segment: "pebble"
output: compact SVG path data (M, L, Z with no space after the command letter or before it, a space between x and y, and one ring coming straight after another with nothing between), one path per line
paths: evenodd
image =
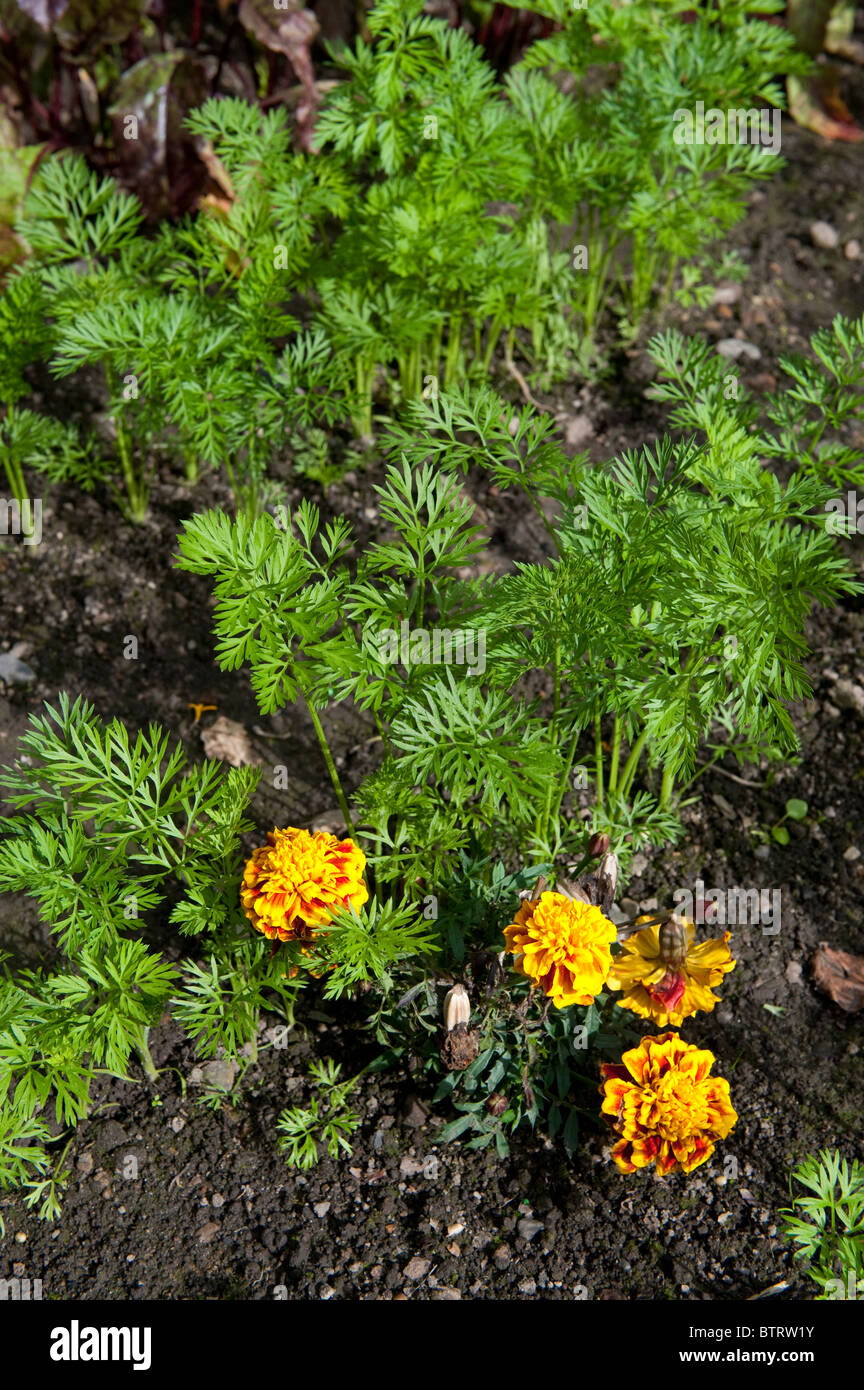
M801 963L793 960L788 963L785 972L785 977L790 984L795 985L799 985L802 983L803 971Z
M767 844L762 844L757 847L754 852L755 857L761 860L767 860L770 855L770 846Z
M331 1208L331 1202L326 1200L314 1204L314 1210L317 1217L322 1218L327 1215Z
M856 239L852 239L845 244L844 250L844 254L847 260L858 260L861 256L861 243Z
M403 1271L404 1276L414 1281L422 1280L428 1273L431 1267L431 1260L422 1258L418 1256L414 1256L408 1263Z
M737 303L740 299L742 295L742 286L738 283L731 283L726 285L718 286L714 293L712 303L715 305L731 305Z
M822 221L816 221L810 225L810 235L814 245L822 249L831 250L836 249L839 243L839 236L837 230L829 223Z
M523 1294L531 1296L536 1293L536 1284L533 1278L529 1278L522 1281L518 1286L518 1291Z
M174 1133L179 1133L185 1127L186 1121L182 1116L178 1115L172 1118L169 1122L169 1126Z
M223 1194L217 1192L212 1195L212 1205L215 1209L223 1206L225 1202L225 1198Z
M25 644L17 644L10 651L0 654L0 680L10 685L26 685L36 680L36 674L28 664L20 660L17 654L18 647Z
M493 1255L493 1261L497 1268L501 1270L506 1269L510 1265L512 1258L512 1251L506 1243L499 1246L495 1251Z
M745 357L751 360L760 360L761 352L757 346L744 339L734 338L723 338L716 343L716 350L723 357L730 360L738 360Z
M864 688L846 679L840 679L835 684L832 693L832 697L837 706L842 709L851 709L860 714L864 715Z
M574 449L579 449L586 445L593 439L595 431L590 418L584 414L580 414L573 416L567 416L565 426L565 440L568 446Z
M460 1301L462 1296L460 1291L455 1288L448 1287L446 1288L441 1288L432 1293L432 1301Z
M850 845L843 854L843 859L848 862L853 862L857 860L861 857L861 851L856 845Z
M94 1165L93 1154L86 1152L79 1156L76 1162L76 1167L78 1171L82 1176L86 1177L92 1172Z
M527 1217L520 1220L517 1224L517 1232L519 1236L527 1242L533 1239L538 1233L544 1229L544 1223L535 1218Z
M202 1069L204 1083L212 1088L227 1092L231 1090L236 1074L236 1067L234 1063L226 1059L221 1059L206 1063Z
M197 1231L197 1238L200 1243L209 1243L220 1230L220 1226L218 1222L212 1221L206 1223Z

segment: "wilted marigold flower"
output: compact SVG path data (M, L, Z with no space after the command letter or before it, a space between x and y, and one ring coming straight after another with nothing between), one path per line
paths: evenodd
M573 1004L588 1005L601 990L612 962L610 945L616 938L616 929L599 908L548 890L536 900L523 902L514 921L504 931L508 950L515 955L514 968L535 982L559 1009Z
M624 942L620 955L615 956L608 980L609 989L623 991L623 997L617 1005L652 1021L660 1027L677 1026L686 1018L698 1011L711 1012L718 1001L712 990L735 965L728 945L730 933L695 944L695 926L691 920L681 917L660 926L655 924L633 934Z
M283 942L312 940L314 927L329 922L335 911L352 906L358 909L368 900L368 892L363 879L365 855L351 839L340 840L333 834L289 827L268 833L268 845L255 850L246 865L241 888L241 900L244 912L255 928L269 938Z
M624 1053L620 1064L602 1064L602 1111L621 1138L611 1153L620 1171L626 1174L654 1163L661 1176L677 1171L689 1172L710 1158L717 1140L727 1137L738 1118L731 1104L727 1080L709 1076L715 1059L712 1053L683 1042L677 1034L672 1032L643 1038L638 1046Z

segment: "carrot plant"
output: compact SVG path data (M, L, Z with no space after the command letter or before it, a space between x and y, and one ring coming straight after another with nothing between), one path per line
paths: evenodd
M156 725L132 737L119 720L103 723L88 703L61 695L56 706L32 717L16 763L0 771L0 790L13 809L0 831L0 891L20 895L22 926L34 908L46 932L35 948L15 926L0 965L0 1188L20 1187L45 1218L56 1216L67 1173L55 1150L93 1106L93 1084L106 1075L135 1082L138 1067L152 1085L160 1075L151 1052L152 1034L168 1010L205 1059L225 1055L243 1068L256 1056L259 1021L264 1008L291 1023L296 998L309 976L296 978L249 929L241 905L241 838L251 827L246 811L259 775L256 768L227 769L211 761L191 767L183 750ZM370 978L386 977L388 966L430 944L414 912L389 907L346 925L324 954L328 971L338 964L345 988ZM165 929L184 952L162 950Z
M685 292L692 298L702 277L717 278L709 247L743 213L746 189L777 167L777 151L746 139L679 143L674 118L697 102L758 117L757 104L780 102L774 75L792 65L790 38L734 0L686 21L676 5L662 24L654 6L601 4L583 13L555 0L545 9L564 26L500 79L466 33L423 13L422 0L380 0L369 16L369 40L333 55L345 75L321 104L314 154L294 150L285 117L234 98L209 100L186 123L205 149L219 189L194 215L149 232L138 201L69 153L41 161L18 228L33 255L26 274L13 276L0 303L0 330L16 362L45 359L58 377L96 371L105 405L102 442L65 455L54 435L33 451L36 468L55 455L54 474L108 478L134 522L145 516L152 479L163 461L180 462L190 483L202 465L225 469L238 506L260 509L284 459L307 467L321 451L321 431L350 422L354 435L369 441L376 404L391 413L405 402L486 379L501 363L525 391L527 377L564 375L589 364L599 324L617 316L624 337L638 333L656 297L669 293L682 266ZM13 491L22 492L25 445L16 437L15 401L7 397L2 450ZM598 95L586 69L599 58L609 63ZM21 298L40 296L46 329Z

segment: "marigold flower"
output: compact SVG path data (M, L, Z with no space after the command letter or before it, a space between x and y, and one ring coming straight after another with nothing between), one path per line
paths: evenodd
M712 1053L683 1042L677 1034L671 1032L643 1038L638 1046L624 1053L620 1064L603 1064L601 1091L604 1097L601 1109L621 1137L611 1153L620 1171L626 1174L654 1163L660 1175L681 1171L688 1173L711 1157L717 1140L726 1137L738 1119L730 1101L728 1081L709 1075L715 1059Z
M652 1021L660 1027L679 1026L684 1019L700 1010L710 1013L718 1001L712 990L735 965L728 946L731 933L695 944L695 926L691 920L681 917L663 926L657 925L646 927L627 938L620 953L614 959L607 983L610 989L623 991L623 997L617 1005Z
M599 908L554 892L546 891L536 900L523 902L514 921L504 931L508 950L515 956L514 967L535 982L559 1009L574 1004L589 1005L602 988L612 962L610 945L616 938L616 929Z
M368 892L363 879L365 855L351 839L340 840L333 834L290 827L268 833L268 845L255 850L246 865L241 888L241 900L244 912L255 928L269 938L281 941L311 941L314 928L330 921L335 911L351 906L358 908L368 900Z

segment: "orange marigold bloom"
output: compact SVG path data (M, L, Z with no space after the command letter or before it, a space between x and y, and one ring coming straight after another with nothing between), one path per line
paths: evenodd
M562 894L546 891L537 900L523 902L514 920L504 931L507 948L515 957L515 969L535 982L559 1009L572 1004L588 1005L601 990L612 962L610 945L616 938L616 929L598 907L574 900Z
M717 1140L726 1137L738 1119L730 1101L729 1084L725 1079L709 1076L715 1059L712 1053L683 1042L674 1032L643 1038L638 1046L624 1053L620 1064L602 1064L602 1110L621 1137L611 1153L621 1173L629 1173L654 1163L661 1176L678 1171L689 1172L710 1158Z
M653 925L631 935L624 943L621 953L615 957L608 979L609 988L622 991L623 997L617 1005L650 1020L660 1027L679 1026L683 1020L699 1010L711 1012L718 1001L712 990L735 965L728 944L731 934L727 931L722 938L714 938L695 944L695 923L683 917L661 926Z
M366 862L364 854L351 839L338 840L333 834L290 827L268 833L268 845L255 850L246 865L241 888L241 900L244 912L255 928L269 938L283 942L312 940L314 927L327 923L335 911L351 906L358 909L368 900L368 893L363 877Z

